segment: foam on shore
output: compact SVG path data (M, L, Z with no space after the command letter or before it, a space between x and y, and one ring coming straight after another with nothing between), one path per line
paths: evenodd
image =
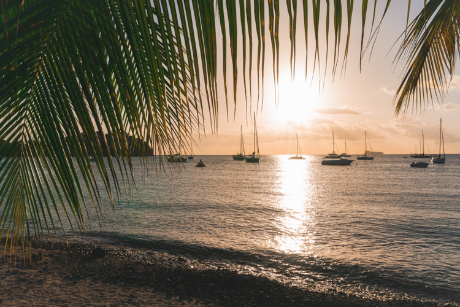
M282 283L263 277L238 273L230 270L209 268L198 261L153 251L144 251L121 246L93 243L74 243L68 244L54 242L52 248L49 242L34 241L32 253L32 266L22 258L23 252L19 249L16 254L17 258L8 256L0 264L0 305L5 306L54 305L75 305L82 306L105 305L194 306L383 306L439 306L433 302L419 302L409 299L381 301L332 291L325 293L311 291ZM106 251L105 257L96 260L92 255L92 249L100 247Z

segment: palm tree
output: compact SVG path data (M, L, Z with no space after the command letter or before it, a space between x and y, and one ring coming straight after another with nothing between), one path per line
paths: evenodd
M160 159L164 155L179 152L182 144L189 144L192 132L203 131L204 112L209 113L212 130L217 129L218 96L217 89L217 28L221 30L223 57L222 65L226 100L228 108L226 72L227 42L230 46L233 77L233 92L236 93L238 77L238 37L242 36L243 66L243 84L246 97L254 91L263 103L263 91L267 24L273 56L272 63L275 87L278 80L280 2L276 0L177 0L173 1L159 0L0 0L0 151L1 155L0 228L12 246L33 234L44 236L56 234L56 224L64 228L63 219L70 223L72 232L84 232L89 221L84 213L91 204L102 215L101 189L107 192L111 201L122 193L125 186L133 184L131 157L135 143L143 156L154 155ZM431 101L433 92L442 97L446 90L448 77L453 75L460 42L460 5L458 0L430 0L404 32L397 59L405 62L406 73L396 96L396 112ZM319 64L319 31L323 26L328 39L330 30L333 35L331 71L335 75L340 57L346 65L354 1L302 0L302 11L297 0L286 0L289 16L291 51L291 70L295 67L297 12L303 13L306 49L309 35L313 33L316 39L314 65ZM382 16L376 19L375 1L373 10L368 9L368 0L362 0L361 56L371 48L392 0L380 0L386 5ZM257 87L245 78L247 70L251 81L251 73L257 73ZM325 10L326 24L320 25L320 12ZM95 170L91 167L88 152L95 156ZM341 38L343 24L347 27L347 38ZM103 154L113 155L114 159L104 159ZM84 193L89 193L90 203L85 200ZM366 31L372 34L369 39L364 39ZM366 18L372 16L370 28ZM308 19L310 9L314 20ZM256 46L256 58L251 58Z

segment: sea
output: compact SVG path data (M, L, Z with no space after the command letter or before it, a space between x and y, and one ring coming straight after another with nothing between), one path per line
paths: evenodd
M151 165L147 171L136 157L133 162L134 184L116 201L113 210L107 199L103 199L105 214L98 222L95 216L90 217L93 223L87 234L87 239L164 252L201 261L210 269L226 269L257 276L262 276L295 286L326 292L331 290L379 300L406 298L460 306L460 155L447 155L446 164L431 164L426 168L411 168L410 163L416 160L404 155L377 155L373 161L355 161L349 166L321 166L322 156L305 156L306 160L290 160L288 155L275 156L262 156L259 165L233 160L231 156L198 156L179 165ZM195 167L200 158L207 166L202 168Z

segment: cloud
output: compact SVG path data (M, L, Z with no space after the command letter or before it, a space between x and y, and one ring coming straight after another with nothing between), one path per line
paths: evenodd
M386 94L391 95L395 95L396 93L396 91L394 90L388 90L387 87L383 87L378 90L378 91L383 93Z
M352 110L349 106L344 106L346 107L338 108L333 108L315 109L314 112L316 113L334 115L345 115L343 114L350 115L360 115L363 113L356 111Z
M436 104L434 105L434 109L441 110L452 110L460 108L460 105L452 103L447 103L445 104Z

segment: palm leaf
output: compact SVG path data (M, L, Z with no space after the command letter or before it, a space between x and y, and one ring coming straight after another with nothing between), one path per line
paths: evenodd
M140 146L145 156L150 154L143 145L130 145L128 141L136 138L153 147L156 153L173 153L180 150L180 145L190 132L198 129L198 118L203 112L195 92L199 85L199 72L193 64L192 49L188 41L184 50L179 20L168 13L168 3L156 1L152 6L149 1L65 1L48 0L44 1L31 1L2 3L2 23L5 29L0 36L0 113L1 155L3 159L0 167L2 187L0 193L2 207L0 225L3 235L15 242L29 233L29 225L35 234L44 235L43 230L54 230L56 236L56 223L63 228L68 225L70 232L85 232L88 222L84 214L90 201L99 215L103 214L101 188L106 191L113 205L113 195L120 195L127 185L133 184L131 155L135 146ZM97 169L92 171L87 152L95 155ZM113 155L115 159L103 159L104 154ZM215 81L212 68L206 71ZM205 45L204 52L214 52ZM185 16L183 5L180 9Z
M447 76L454 77L456 60L459 54L460 46L460 2L452 0L447 1L429 1L422 12L412 21L408 27L395 61L406 61L403 80L397 91L395 98L396 105L395 113L406 111L411 104L416 110L424 110L426 102L441 101L450 84Z
M135 152L142 156L154 155L158 157L182 151L189 142L192 132L204 132L205 113L208 113L212 132L216 132L218 124L218 54L216 24L219 20L222 37L225 98L227 102L226 51L228 40L232 64L232 81L235 111L238 82L239 36L243 36L243 81L246 98L246 49L249 44L249 112L252 113L252 72L257 74L257 108L263 104L267 20L271 43L274 84L278 98L279 68L279 29L280 5L278 0L220 0L212 1L190 0L99 0L0 0L0 154L2 159L0 165L0 229L12 246L30 234L57 235L57 227L70 227L64 232L84 232L89 224L88 210L93 210L101 217L104 213L101 199L107 195L111 203L134 183L131 157ZM436 96L441 99L448 86L447 74L453 75L459 48L459 2L452 0L432 0L425 4L423 11L407 26L397 60L406 62L406 73L397 95L396 112L407 109L408 105L418 106ZM307 55L309 29L313 29L315 40L314 72L320 65L320 31L326 29L326 55L329 51L329 21L333 13L333 56L332 75L335 76L341 51L344 72L348 56L354 0L326 2L326 26L320 18L322 0L302 0ZM368 15L368 1L363 1L361 9L361 58L370 47L370 53L392 0L384 0L385 7L380 21L374 29L378 1L374 0L369 38L365 41L366 19ZM291 46L290 65L294 77L296 49L297 0L287 0ZM257 44L257 64L254 70L252 65L253 47ZM342 25L346 19L347 39L341 41ZM95 169L91 167L88 154L95 155ZM257 43L252 39L253 28L257 36ZM328 68L325 62L324 77ZM142 165L149 163L145 158Z

